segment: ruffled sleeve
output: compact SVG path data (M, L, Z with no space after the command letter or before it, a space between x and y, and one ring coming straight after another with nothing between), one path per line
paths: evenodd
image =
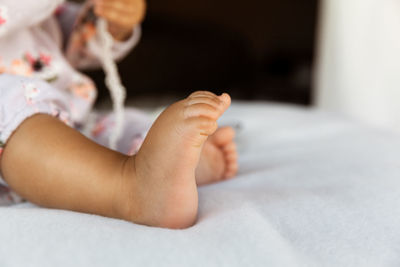
M8 34L40 23L52 15L57 8L64 0L0 0L0 38L8 35Z

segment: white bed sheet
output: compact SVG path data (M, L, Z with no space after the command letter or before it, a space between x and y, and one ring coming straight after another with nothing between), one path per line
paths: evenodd
M400 266L400 136L372 129L338 117L303 108L278 105L235 103L222 121L223 125L240 122L242 128L237 137L240 153L240 174L235 180L200 188L200 210L197 225L185 230L169 230L146 227L118 220L66 211L38 208L28 204L0 209L0 266L83 266L230 266Z

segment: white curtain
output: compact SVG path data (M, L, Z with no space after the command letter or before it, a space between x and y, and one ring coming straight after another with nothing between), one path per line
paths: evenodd
M323 0L321 8L315 78L315 104L321 108L346 114L377 126L400 130L400 0Z

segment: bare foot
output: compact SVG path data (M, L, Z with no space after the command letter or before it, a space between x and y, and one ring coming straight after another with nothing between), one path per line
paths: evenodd
M224 127L217 130L214 134L209 137L205 143L201 154L200 161L196 169L196 181L198 185L203 185L231 178L236 174L238 169L236 145L234 142L235 131L230 127Z
M192 94L187 98L170 106L160 115L151 128L140 150L136 155L131 157L125 162L123 174L124 178L120 188L121 196L122 217L138 223L169 228L183 228L191 226L196 220L198 205L198 196L195 175L195 171L200 159L203 146L210 153L205 151L201 166L198 170L200 182L209 182L221 177L233 175L235 168L230 168L231 164L227 162L224 168L215 178L207 168L212 169L206 159L208 154L219 155L221 161L229 162L229 150L234 150L232 143L232 138L227 142L219 133L230 131L222 129L214 135L217 128L217 120L229 106L231 101L229 95L225 94L217 96L209 92L200 91ZM221 147L228 151L221 156ZM212 135L210 142L205 145L207 138ZM127 198L132 200L127 203Z

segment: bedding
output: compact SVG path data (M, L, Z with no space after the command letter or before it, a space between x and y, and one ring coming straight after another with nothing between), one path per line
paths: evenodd
M28 203L0 209L0 266L98 266L289 266L400 266L400 135L369 127L339 116L307 108L274 104L236 102L221 121L221 125L238 125L237 141L240 154L240 173L236 179L203 187L199 191L200 202L198 222L192 227L184 230L171 230L147 227L119 220L67 211L40 208Z

